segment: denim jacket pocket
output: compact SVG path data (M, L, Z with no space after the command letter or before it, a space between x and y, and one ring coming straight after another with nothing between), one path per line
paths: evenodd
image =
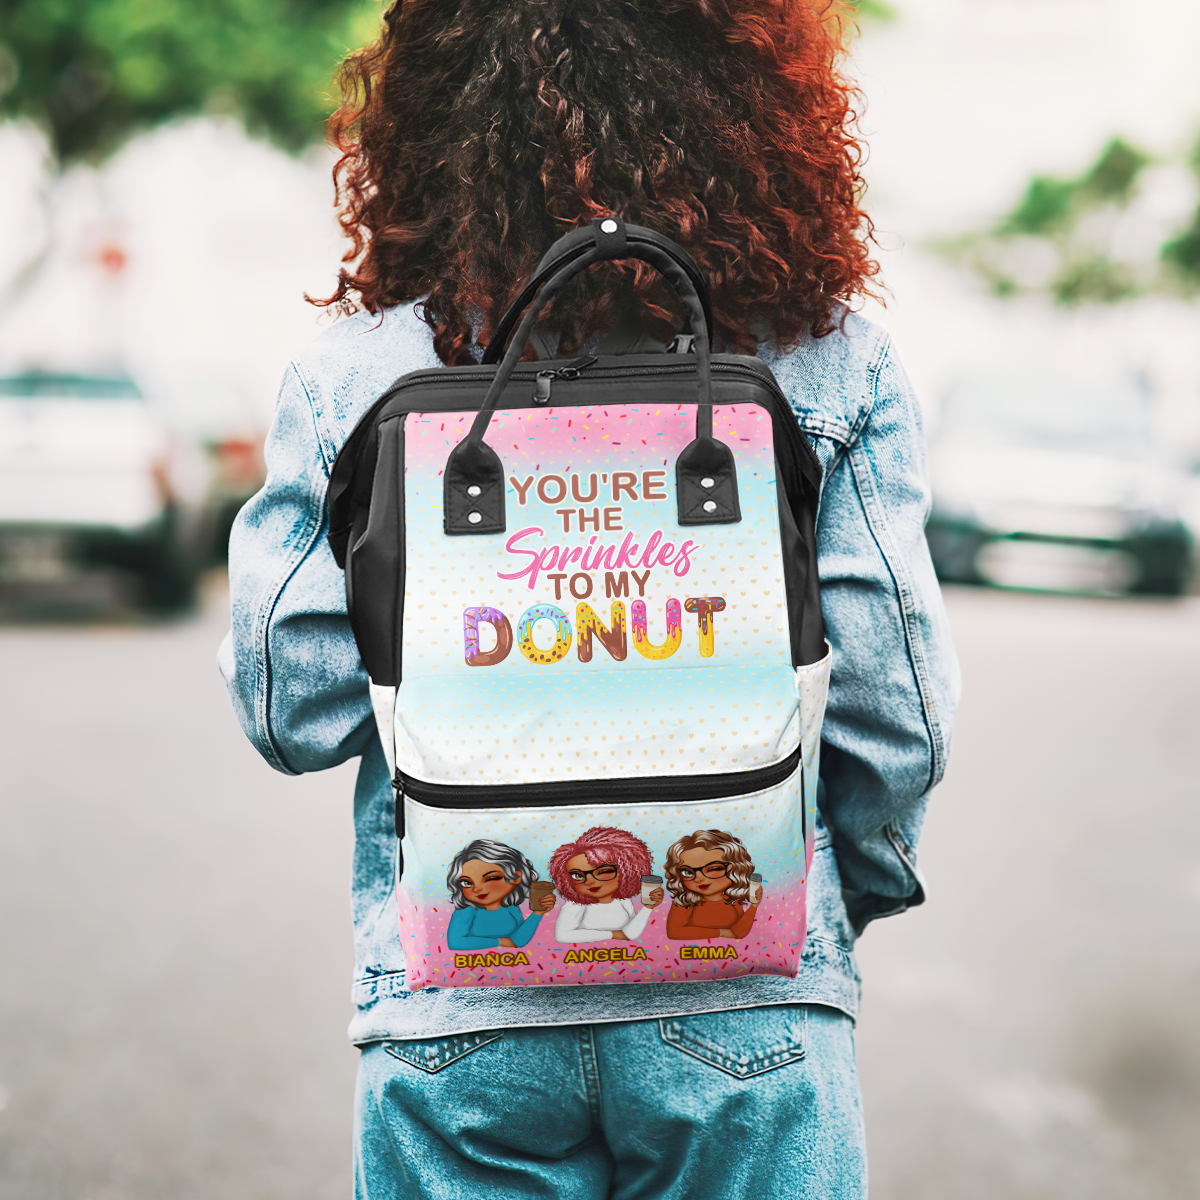
M486 1030L455 1035L443 1038L410 1040L383 1043L384 1050L397 1059L431 1074L439 1072L452 1063L502 1038L503 1030Z
M790 1005L724 1011L659 1019L660 1036L667 1045L739 1079L747 1079L803 1059L806 1049L807 1016L804 1006Z

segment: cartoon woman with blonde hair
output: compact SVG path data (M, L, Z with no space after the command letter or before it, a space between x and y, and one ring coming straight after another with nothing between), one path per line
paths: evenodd
M731 833L713 829L697 831L678 840L667 852L665 874L672 901L665 930L669 939L691 941L716 937L740 939L749 936L757 911L758 904L748 904L751 888L750 879L754 865L743 843Z

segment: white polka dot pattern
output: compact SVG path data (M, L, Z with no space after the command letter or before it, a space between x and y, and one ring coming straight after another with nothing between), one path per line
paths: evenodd
M612 672L590 680L538 681L523 679L470 686L451 679L420 677L403 682L396 714L397 762L403 772L430 783L495 785L582 779L715 774L759 769L793 753L800 741L796 690L790 668L641 673L635 690Z

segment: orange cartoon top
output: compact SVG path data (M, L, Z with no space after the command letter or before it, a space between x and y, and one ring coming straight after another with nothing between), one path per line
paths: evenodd
M758 904L749 904L754 865L744 844L735 836L720 830L699 830L678 840L668 850L665 866L665 876L672 899L666 930L668 939L679 940L720 937L740 939L749 936L757 913Z
M692 941L720 936L731 936L737 939L745 938L750 932L756 916L756 907L752 906L744 909L739 905L716 899L688 907L672 905L668 914L666 929L668 939Z

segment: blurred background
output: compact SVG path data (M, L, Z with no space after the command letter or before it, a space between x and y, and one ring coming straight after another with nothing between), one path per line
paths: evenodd
M287 780L262 764L237 731L212 659L228 620L222 564L230 520L262 478L261 443L287 359L326 322L302 297L329 293L341 252L321 127L339 57L372 34L381 12L373 0L11 1L0 10L0 980L0 1195L17 1200L347 1196L353 1052L344 1039L351 962L348 917L352 768ZM869 197L888 296L866 312L891 331L925 406L935 498L928 534L960 648L966 687L949 774L934 796L922 851L930 903L899 920L876 923L858 946L865 983L859 1047L876 1200L1185 1200L1200 1193L1200 613L1193 548L1200 517L1200 8L1191 0L1143 6L1088 0L864 0L851 69L863 87Z

